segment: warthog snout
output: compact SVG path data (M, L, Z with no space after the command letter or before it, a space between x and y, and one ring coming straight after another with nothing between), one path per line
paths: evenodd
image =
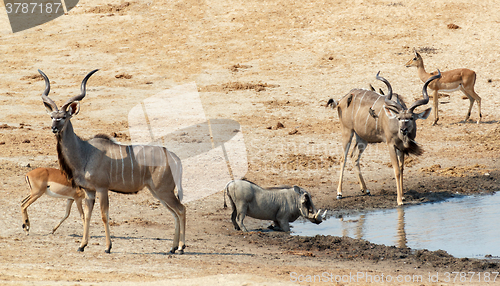
M321 209L320 209L314 214L310 214L310 216L308 218L310 221L316 224L318 224L322 223L325 217L327 211L326 209L322 215L321 213Z

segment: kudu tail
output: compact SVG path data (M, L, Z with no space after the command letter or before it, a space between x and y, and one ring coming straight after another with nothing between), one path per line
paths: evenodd
M331 106L332 109L336 108L338 106L338 102L335 100L331 98L332 99L329 99L325 107Z

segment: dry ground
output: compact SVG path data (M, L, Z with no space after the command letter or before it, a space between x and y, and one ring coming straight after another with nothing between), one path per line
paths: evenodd
M297 184L311 191L317 207L337 212L396 207L395 184L386 149L382 144L369 147L363 156L362 167L373 197L361 197L351 168L346 173L343 201L335 199L341 153L338 117L335 111L323 107L329 98L339 98L354 87L383 86L374 79L378 70L409 103L419 97L422 85L414 68L404 68L413 48L421 50L428 70L466 67L477 71L476 91L482 98L483 123L463 122L468 103L459 92L440 98L440 125L430 126L431 119L419 123L418 141L427 150L423 156L409 159L405 172L406 203L413 204L444 199L454 194L491 193L499 190L500 171L498 142L500 113L498 50L500 46L498 10L500 1L302 1L162 1L141 1L83 0L66 15L46 24L14 34L10 32L5 11L0 10L0 41L2 78L0 82L0 168L2 192L0 199L0 283L8 285L139 284L197 285L201 284L248 285L289 284L295 275L330 273L341 275L360 272L376 275L423 275L424 279L415 285L430 285L427 275L447 271L499 271L499 265L493 260L480 261L454 258L441 251L429 252L374 245L364 241L332 237L301 238L273 232L238 233L231 228L230 210L222 208L222 192L189 203L186 255L167 255L173 233L173 217L145 191L133 196L110 194L113 243L112 255L104 254L103 230L97 210L93 216L91 244L83 254L76 252L83 231L76 210L54 235L46 235L63 214L64 202L43 197L29 209L32 225L31 236L25 236L21 228L20 202L28 193L23 176L34 167L57 167L54 137L40 97L44 85L36 71L41 68L52 80L51 96L58 103L77 93L81 79L92 69L101 69L89 80L87 97L82 101L80 114L72 120L76 133L87 139L98 132L113 135L124 144L129 142L127 115L132 107L163 90L187 83L196 83L207 118L230 118L241 123L248 157L247 178L261 185ZM246 218L246 226L254 230L265 229L267 223ZM471 118L477 121L477 108L475 104Z

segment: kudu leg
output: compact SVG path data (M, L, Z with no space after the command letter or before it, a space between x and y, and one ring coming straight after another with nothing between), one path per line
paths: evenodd
M344 129L342 133L343 148L344 152L341 165L340 175L339 182L337 190L337 199L341 199L342 197L342 181L347 157L351 144L352 138L354 134L355 133L351 130L350 129L347 133Z
M110 253L111 248L112 244L110 236L109 215L109 200L108 191L106 190L100 190L99 193L101 216L104 226L105 230L106 244L106 248L105 253Z
M90 226L91 215L94 207L95 201L95 191L89 191L85 190L86 196L85 200L86 204L85 205L85 210L84 229L83 234L82 241L79 248L78 249L79 252L83 252L85 247L88 245L89 238L90 234L89 230Z
M170 253L175 253L178 249L179 254L183 254L186 246L185 243L186 214L186 208L179 200L175 195L173 191L169 192L157 192L150 188L149 188L154 197L158 199L172 214L174 218L175 222L175 232L173 244Z
M178 249L179 253L179 254L183 254L186 246L185 243L185 227L186 223L185 212L185 208L181 203L182 209L183 210L177 209L175 209L167 205L165 205L170 212L171 212L174 217L175 223L175 233L173 243L173 245L170 251L170 253L174 254Z
M358 178L361 190L361 192L370 195L370 191L366 188L366 185L361 173L360 168L360 159L362 154L366 148L367 147L367 143L366 141L362 139L356 134L356 144L353 151L352 156L353 163L355 168L354 168Z
M403 191L403 179L404 169L405 155L404 153L399 151L400 150L396 150L397 156L398 156L398 160L400 172L399 186L399 190L401 190L400 195L401 193L401 198L402 202L404 200Z
M394 146L389 146L389 150L391 161L394 171L396 181L397 189L397 204L399 205L403 205L403 194L402 183L403 173L400 167L400 164L396 150Z
M69 217L72 205L74 200L72 199L68 199L67 201L65 214L63 218L61 220L53 229L51 233L52 234L56 233L55 232L64 221Z

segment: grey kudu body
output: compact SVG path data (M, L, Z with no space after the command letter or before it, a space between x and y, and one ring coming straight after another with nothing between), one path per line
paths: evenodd
M347 155L354 135L356 139L356 144L352 153L352 157L359 182L362 192L369 194L360 170L360 158L368 143L375 143L386 142L388 147L391 161L394 170L397 187L397 205L403 205L403 180L404 158L405 154L412 154L419 155L423 152L414 140L416 136L416 119L426 119L430 113L430 108L421 113L414 113L415 108L428 103L427 85L433 80L440 77L440 74L429 78L423 86L423 99L418 100L408 109L403 102L392 100L393 93L389 82L377 74L377 78L385 83L389 89L387 97L366 89L354 89L337 102L331 98L327 104L333 108L337 107L342 130L343 161L341 166L339 182L337 192L337 198L342 198L342 181Z
M78 250L82 252L88 243L91 214L94 206L96 192L99 193L101 216L105 227L106 243L106 252L109 253L111 249L111 242L109 226L109 209L108 190L120 193L136 193L145 187L172 213L175 219L175 233L171 252L173 253L177 250L182 253L185 246L186 209L182 202L182 189L181 184L182 168L180 160L176 155L159 146L141 145L125 145L117 144L105 135L98 135L87 141L82 140L75 134L70 119L79 112L79 101L85 97L87 80L96 70L89 73L81 83L81 94L70 98L59 110L54 102L48 96L50 89L50 83L48 77L39 69L40 74L45 78L46 88L42 95L43 102L52 119L52 130L57 139L57 147L60 166L74 186L82 187L86 194L85 217L83 239ZM177 186L178 197L173 192Z

